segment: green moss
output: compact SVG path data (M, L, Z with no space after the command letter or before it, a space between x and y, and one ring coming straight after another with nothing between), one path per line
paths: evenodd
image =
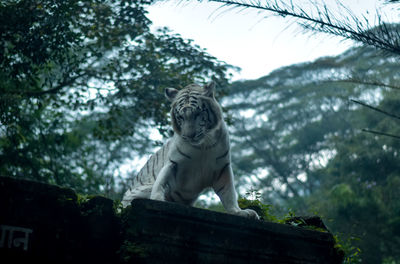
M120 260L124 263L134 262L134 260L147 257L149 253L148 249L143 245L138 244L138 243L125 240L122 245L119 251L118 252L119 257L120 255Z

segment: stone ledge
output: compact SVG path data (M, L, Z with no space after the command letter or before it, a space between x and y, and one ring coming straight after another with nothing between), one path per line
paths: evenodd
M112 200L98 196L79 202L76 194L71 189L29 181L0 177L0 263L38 262L43 263L217 263L303 263L342 263L334 248L334 240L331 234L308 230L303 228L248 219L241 217L171 203L148 200L133 200L132 206L117 216L114 211ZM15 232L11 234L13 227Z
M341 263L334 249L334 239L330 233L319 232L292 226L266 222L185 206L170 203L146 200L134 200L126 222L125 228L127 231L125 239L142 248L142 252L146 259L146 263L170 263L179 259L185 263ZM145 249L151 249L148 253ZM164 257L161 261L160 256Z

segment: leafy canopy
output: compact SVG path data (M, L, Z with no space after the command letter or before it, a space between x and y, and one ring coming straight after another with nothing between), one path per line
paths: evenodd
M163 88L170 86L178 88L194 81L204 82L212 79L222 86L227 82L227 70L229 66L211 56L199 47L164 28L150 32L151 21L147 18L145 7L153 2L148 0L92 1L9 0L0 2L0 50L0 166L0 173L9 176L34 179L76 188L79 192L96 193L105 190L112 194L118 169L122 163L149 148L148 127L156 127L164 134L166 130L168 106L163 97Z

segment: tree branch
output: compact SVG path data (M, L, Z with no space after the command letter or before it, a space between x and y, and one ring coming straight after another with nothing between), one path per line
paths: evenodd
M400 136L386 133L372 130L366 129L362 129L363 132L366 132L378 135L386 136L398 139L400 139Z
M400 116L398 116L394 114L390 113L378 108L372 106L362 102L358 101L359 100L349 99L353 102L356 103L373 110L379 112L392 118L399 119L400 121Z
M54 88L42 91L32 91L22 92L26 95L29 96L38 97L42 96L46 94L55 94L66 86L68 86L72 84L79 78L85 75L86 74L82 74L78 75L68 79L64 79L63 81L56 86Z
M61 82L56 86L50 89L42 91L20 91L22 90L12 91L8 93L14 94L18 94L27 96L38 97L42 96L46 94L54 94L58 92L66 86L72 85L76 80L83 76L87 75L89 70L86 70L79 74L73 77L67 78L69 77L64 78L62 82ZM87 65L87 69L88 69L92 66L97 62L95 59L94 61Z

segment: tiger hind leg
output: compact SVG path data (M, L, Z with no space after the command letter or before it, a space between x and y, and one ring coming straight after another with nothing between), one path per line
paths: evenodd
M131 204L131 201L135 199L141 198L150 199L150 197L152 189L152 185L142 185L140 186L134 187L130 189L125 193L123 198L121 202L124 208Z

